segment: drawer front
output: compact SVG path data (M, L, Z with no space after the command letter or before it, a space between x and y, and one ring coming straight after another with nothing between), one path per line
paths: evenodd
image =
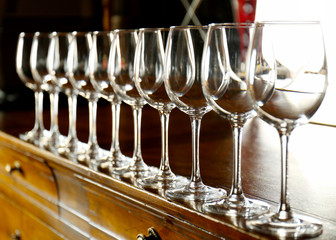
M204 231L197 227L157 209L142 203L136 200L100 185L94 184L96 183L85 178L79 178L82 182L86 190L87 196L89 203L89 215L92 227L91 231L93 239L136 239L139 234L148 235L148 229L153 228L159 234L162 239L184 240L189 239L219 239L207 231Z
M56 240L65 239L55 231L42 223L38 219L33 216L22 210L15 204L10 200L4 197L4 195L0 194L0 207L1 205L0 214L0 219L2 219L0 222L0 239L7 240L13 239L28 240L33 239Z
M26 152L20 152L15 149L10 148L4 145L0 145L0 179L17 191L24 193L24 195L37 201L56 213L58 210L57 206L58 198L57 184L51 169L42 159Z
M30 194L32 197L48 199L48 201L57 202L57 187L53 172L43 160L37 157L19 152L5 146L0 146L0 176L4 181L18 189Z

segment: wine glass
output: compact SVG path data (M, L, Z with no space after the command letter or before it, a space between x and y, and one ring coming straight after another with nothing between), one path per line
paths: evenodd
M281 189L279 209L277 213L261 217L247 222L247 226L251 229L278 237L313 237L322 233L322 224L315 219L293 213L288 200L287 178L288 158L288 143L290 135L295 128L308 122L310 117L317 111L325 95L327 87L327 67L323 36L319 22L262 22L256 24L250 54L248 71L248 90L259 117L276 129L279 133L281 145Z
M112 139L109 154L104 160L100 161L98 166L98 170L102 172L109 173L111 168L120 168L131 165L131 159L122 154L119 143L119 130L120 108L121 100L119 96L115 93L109 81L108 72L108 61L111 44L112 40L113 32L97 31L93 33L93 42L92 47L90 53L90 57L91 80L92 84L96 91L100 93L101 96L111 103L112 117Z
M88 32L75 32L77 31L71 33L71 37L68 54L68 74L70 82L73 86L79 93L82 96L88 100L89 110L89 134L87 146L83 152L78 152L77 157L77 161L81 164L85 165L91 168L95 168L101 159L102 159L103 155L97 141L96 128L97 103L99 95L95 90L92 85L90 79L89 59L89 55L92 44L92 33Z
M48 92L50 100L50 126L49 135L45 144L44 148L56 153L59 144L60 134L58 126L58 108L59 90L58 86L54 82L52 76L48 73L47 64L48 55L50 44L50 33L43 32L36 32L33 39L31 56L30 60L31 62L31 69L33 77L44 84L41 86Z
M134 122L134 148L132 162L128 167L116 168L111 169L111 173L116 177L127 180L132 180L130 181L136 184L137 179L147 177L155 173L154 168L147 166L143 159L141 151L141 125L142 109L146 102L143 97L142 98L135 87L134 78L134 61L135 49L138 36L138 31L129 29L119 29L113 31L113 36L109 59L109 77L111 85L115 91L124 102L132 107Z
M18 75L21 80L25 85L27 87L34 91L35 103L35 121L33 129L18 136L23 140L34 144L40 146L41 141L40 140L44 138L43 111L43 93L42 84L44 83L37 81L40 79L34 79L32 73L31 74L30 61L31 50L34 34L32 33L28 33L22 32L19 34L16 53L16 70Z
M247 120L255 116L251 101L248 98L246 76L246 55L250 37L253 28L253 24L243 24L210 24L203 55L204 57L202 75L202 82L203 92L208 102L216 113L225 118L230 122L234 141L233 154L234 161L233 168L233 177L231 191L227 198L222 200L204 204L203 210L210 213L244 217L249 218L263 214L269 211L269 205L263 202L246 198L243 192L241 178L241 150L243 127Z
M65 140L60 143L56 151L61 155L67 157L73 161L76 157L76 153L82 151L78 149L80 145L77 137L76 126L77 97L78 93L76 89L72 87L68 77L68 66L67 62L68 52L70 40L70 33L64 32L52 32L51 35L51 39L48 58L48 69L49 73L53 78L53 80L58 87L66 94L68 100L69 114L69 121L68 134Z
M206 26L171 26L169 32L165 55L165 68L164 79L166 90L170 99L175 103L178 109L189 115L191 121L192 133L192 171L190 180L188 184L180 188L166 190L166 196L170 199L190 203L217 200L225 197L226 193L223 189L219 189L207 186L203 182L201 178L199 160L199 141L201 120L204 115L212 109L207 102L202 92L201 81L201 71L202 53L208 27Z
M140 95L145 99L148 104L159 111L161 126L161 156L160 165L158 173L152 176L138 180L138 185L143 188L148 189L153 189L162 195L164 195L165 190L178 187L186 184L186 178L181 176L177 176L172 172L169 164L168 149L168 128L170 112L175 108L175 104L170 100L165 90L164 83L164 45L169 29L153 28L143 28L139 30L139 35L136 47L135 56L135 78L135 85Z

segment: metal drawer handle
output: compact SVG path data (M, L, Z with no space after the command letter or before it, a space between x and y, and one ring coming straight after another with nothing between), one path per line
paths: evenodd
M7 173L11 174L15 171L17 171L21 173L22 175L23 173L23 171L21 167L20 162L16 161L15 161L13 166L9 165L11 164L6 164L5 169Z
M148 229L148 235L147 237L142 234L140 234L137 236L137 240L161 240L161 238L154 228L152 227Z
M16 232L11 234L11 239L14 240L20 240L21 238L21 234L19 230L15 230L15 231Z

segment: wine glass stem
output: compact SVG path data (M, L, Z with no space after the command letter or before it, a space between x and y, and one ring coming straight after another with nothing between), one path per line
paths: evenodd
M133 157L134 163L132 164L136 166L138 165L142 165L143 163L142 155L141 150L141 126L142 110L142 106L132 106L133 110L134 126L134 150Z
M96 124L97 108L97 104L98 98L94 95L96 94L92 94L89 98L88 100L89 106L89 136L88 140L89 152L92 152L94 155L97 150L97 148L96 150L98 144L96 132Z
M55 144L58 139L57 140L58 128L58 105L59 93L57 89L55 88L50 88L52 89L49 94L50 96L50 126L51 138L52 144Z
M168 129L169 123L170 111L159 111L161 124L161 157L160 170L161 172L170 173L171 171L169 163L168 148Z
M199 143L200 133L201 119L203 118L199 117L191 116L190 118L191 122L192 134L192 167L191 180L189 184L189 187L194 188L194 189L203 187L204 185L202 181L200 172L199 155Z
M292 214L290 205L288 199L288 190L287 186L288 182L288 143L290 132L291 131L283 130L279 130L279 133L281 145L281 188L280 203L279 210L276 216L278 219L283 220L288 220L292 218Z
M121 154L119 140L119 129L120 111L120 103L116 103L112 102L111 104L112 118L112 139L110 153L111 151L112 157L116 158Z
M43 119L43 92L41 89L34 91L35 103L35 118L34 129L35 129L40 133L38 133L39 135L43 133L44 128Z
M76 127L77 106L77 94L71 91L68 95L69 114L69 124L68 135L70 139L75 139L77 138Z
M242 134L243 130L244 122L240 122L232 121L231 124L234 143L233 144L233 156L234 160L233 171L233 181L231 191L229 197L229 198L233 198L237 200L242 200L245 198L243 193L241 179L241 154Z

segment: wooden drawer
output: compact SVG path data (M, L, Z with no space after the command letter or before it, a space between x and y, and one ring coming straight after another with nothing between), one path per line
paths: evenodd
M149 228L155 229L162 239L186 240L203 239L254 239L251 235L243 231L239 233L223 222L217 222L217 224L212 226L213 232L208 231L204 226L209 226L209 224L213 224L213 220L195 211L177 205L157 195L148 193L147 191L134 187L114 179L97 174L95 180L84 177L80 175L75 176L82 184L86 190L89 211L88 215L91 225L91 235L93 239L114 239L118 240L125 239L136 239L138 234L148 235L147 232Z
M0 178L5 182L17 189L32 197L47 206L54 209L56 212L55 204L57 203L58 195L57 186L54 175L51 169L43 159L31 154L23 154L19 151L13 148L11 148L5 145L0 145Z
M12 201L4 197L4 195L0 194L0 204L1 208L0 215L0 239L6 240L7 239L12 239L29 240L33 239L56 240L64 239L61 234L57 233L54 229L49 228L48 226L44 224L35 217L29 213L23 210Z

